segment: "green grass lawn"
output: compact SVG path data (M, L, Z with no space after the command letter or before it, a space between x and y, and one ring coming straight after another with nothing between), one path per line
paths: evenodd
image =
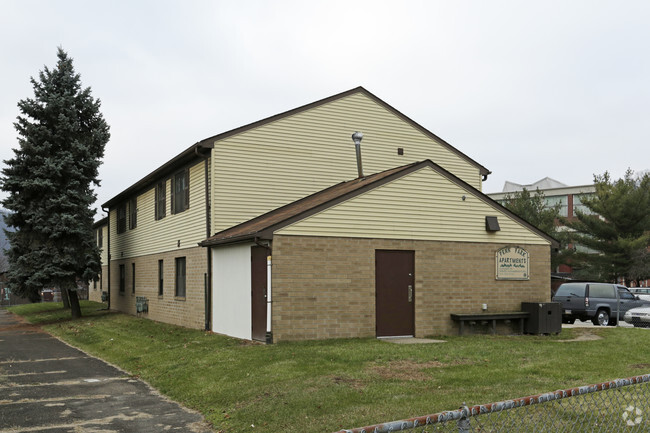
M441 344L399 345L371 339L355 339L280 343L272 345L256 344L201 331L182 328L101 310L102 304L82 301L85 317L73 322L59 304L42 304L14 307L9 309L35 323L47 323L43 328L73 345L102 358L145 380L167 396L203 413L216 431L231 432L327 432L456 409L465 401L469 406L637 375L650 373L650 330L626 328L569 329L556 336L459 336L439 337L447 341ZM597 340L569 341L586 332L603 338Z

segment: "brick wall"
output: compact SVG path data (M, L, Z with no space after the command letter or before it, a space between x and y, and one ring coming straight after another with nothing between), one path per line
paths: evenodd
M141 316L154 320L192 328L203 329L205 325L204 275L207 271L207 249L200 247L195 247L133 258L111 261L111 308L130 314L136 315L135 301L137 296L144 296L148 298L148 314L140 313ZM181 298L175 296L175 261L176 257L186 257L186 296ZM158 296L158 267L159 260L163 260L164 283L162 296ZM125 265L126 276L124 293L119 293L120 275L119 265ZM135 263L135 293L133 293L132 264Z
M415 333L417 337L436 335L456 334L458 327L450 318L450 313L464 313L481 312L481 304L488 304L488 312L520 311L520 302L548 302L550 298L550 246L519 244L530 253L530 281L504 281L495 279L495 254L500 248L511 245L475 243L293 236L275 235L273 245L273 266L272 270L273 310L272 322L274 341L285 340L363 337L375 337L375 249L415 250Z

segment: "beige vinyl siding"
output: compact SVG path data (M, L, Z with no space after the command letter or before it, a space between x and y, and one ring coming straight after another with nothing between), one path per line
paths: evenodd
M414 162L430 159L477 188L482 188L479 168L423 133L362 93L356 93L351 95L215 142L212 154L212 185L213 233L242 222L339 182L356 178L357 170L355 148L351 138L352 132L361 131L365 135L361 144L364 171L366 175ZM399 147L404 148L404 156L396 154Z
M294 235L349 237L391 239L408 239L489 243L512 243L550 245L548 241L521 224L507 216L441 175L428 166L417 171L277 231L278 235ZM485 231L485 216L497 216L501 230L493 233Z
M100 248L100 257L102 265L107 265L108 263L108 227L109 226L105 225L100 227L96 230L100 230L102 231L103 239L103 243L101 247Z
M116 234L116 210L112 209L110 214L111 240L111 254L114 260L140 256L193 247L206 238L205 178L203 161L190 168L189 179L190 194L189 209L177 214L171 214L171 179L166 179L166 216L159 220L155 220L155 185L145 192L137 197L137 227L132 230L127 229L124 233Z

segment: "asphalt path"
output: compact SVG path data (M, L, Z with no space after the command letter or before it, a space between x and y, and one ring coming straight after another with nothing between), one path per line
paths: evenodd
M162 396L145 383L132 377L127 373L64 343L43 331L38 327L24 323L21 319L5 310L0 308L0 433L37 432L41 433L88 432L102 433L186 432L208 433L212 431L199 413L193 412Z

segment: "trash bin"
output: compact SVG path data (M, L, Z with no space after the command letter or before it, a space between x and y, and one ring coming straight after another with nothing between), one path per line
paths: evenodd
M521 302L521 310L530 314L525 322L524 327L524 332L530 334L556 334L561 332L562 326L562 311L561 304L556 302L539 303L525 302Z

